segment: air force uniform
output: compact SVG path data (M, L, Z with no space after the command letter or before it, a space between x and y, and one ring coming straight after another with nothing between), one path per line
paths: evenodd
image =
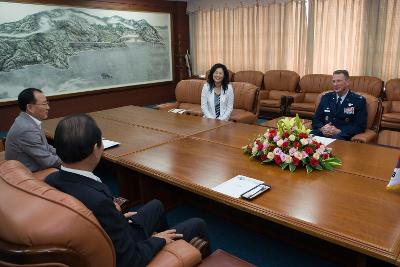
M335 92L330 92L321 97L321 101L312 120L312 133L315 135L324 136L320 130L326 124L330 123L342 131L339 134L332 136L332 138L344 140L350 140L355 135L364 132L367 126L367 118L366 101L364 97L349 90L343 101L341 98L341 103L337 103L339 98Z

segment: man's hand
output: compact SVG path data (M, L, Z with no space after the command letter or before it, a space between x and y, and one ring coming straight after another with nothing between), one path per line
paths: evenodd
M184 236L181 234L176 233L176 230L174 229L170 229L165 231L153 234L154 237L164 238L166 240L166 244L172 243L175 240L173 239L181 238Z
M321 128L321 132L322 132L324 136L330 137L334 135L338 134L342 131L341 130L337 128L333 125L330 123L327 124L322 127Z

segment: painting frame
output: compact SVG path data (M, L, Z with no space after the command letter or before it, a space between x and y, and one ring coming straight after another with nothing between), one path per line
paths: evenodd
M96 2L71 2L67 3L58 1L53 1L51 2L38 0L40 1L0 1L0 3L23 5L29 5L39 7L53 8L81 10L90 10L95 13L98 12L108 12L113 15L115 14L128 13L134 16L138 14L160 16L158 15L164 16L165 29L168 37L165 39L164 48L166 46L168 71L167 77L160 79L148 79L137 82L121 83L117 83L110 86L99 86L84 88L51 92L44 91L44 93L52 99L59 99L76 96L89 94L104 93L111 90L127 90L139 87L148 87L156 85L173 83L175 79L174 59L173 28L173 13L169 10L165 11L165 10L160 11L145 7L139 8L133 4L124 3ZM0 98L0 106L15 104L17 98L15 96L8 98ZM26 87L33 87L31 86L26 86L20 90ZM108 15L108 17L112 17L112 15ZM162 27L160 25L156 25L158 27ZM40 86L35 86L40 88Z

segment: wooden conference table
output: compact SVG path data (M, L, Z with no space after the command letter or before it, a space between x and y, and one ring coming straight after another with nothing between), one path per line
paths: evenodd
M364 144L336 141L330 145L335 155L343 160L343 166L335 171L317 171L307 174L304 169L299 169L294 173L283 171L278 166L262 165L243 154L240 148L258 134L265 132L266 128L260 126L210 120L199 117L175 114L132 106L91 113L101 128L105 137L122 143L119 147L105 151L105 158L123 166L243 211L347 248L400 266L400 193L387 191L385 187L391 175L400 153L395 149ZM231 198L210 189L215 186L239 174L249 176L263 181L272 186L271 190L251 201ZM50 138L53 136L55 127L59 119L44 121L43 127Z

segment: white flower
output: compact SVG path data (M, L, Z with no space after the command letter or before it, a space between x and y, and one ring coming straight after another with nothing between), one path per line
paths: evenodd
M294 153L294 157L298 158L300 161L303 157L303 156L302 152L298 151Z
M281 147L284 142L281 138L280 140L277 141L277 146Z
M292 163L293 160L291 156L287 155L285 161L287 163Z
M257 145L253 145L252 150L252 155L256 155L258 151Z
M319 160L320 156L320 154L316 152L316 153L313 154L313 158L316 158L314 159Z
M286 161L286 157L289 156L284 153L281 153L280 156L282 162L285 162Z
M292 133L288 138L289 140L293 142L296 138Z
M303 138L301 140L300 138L300 143L304 146L308 144L309 143L307 139Z
M325 146L321 144L319 148L320 149L323 151L324 151L326 147Z
M273 151L274 154L277 155L281 154L282 152L283 151L279 148L275 148Z
M274 153L273 152L269 152L267 155L268 160L269 159L273 159L274 157Z

